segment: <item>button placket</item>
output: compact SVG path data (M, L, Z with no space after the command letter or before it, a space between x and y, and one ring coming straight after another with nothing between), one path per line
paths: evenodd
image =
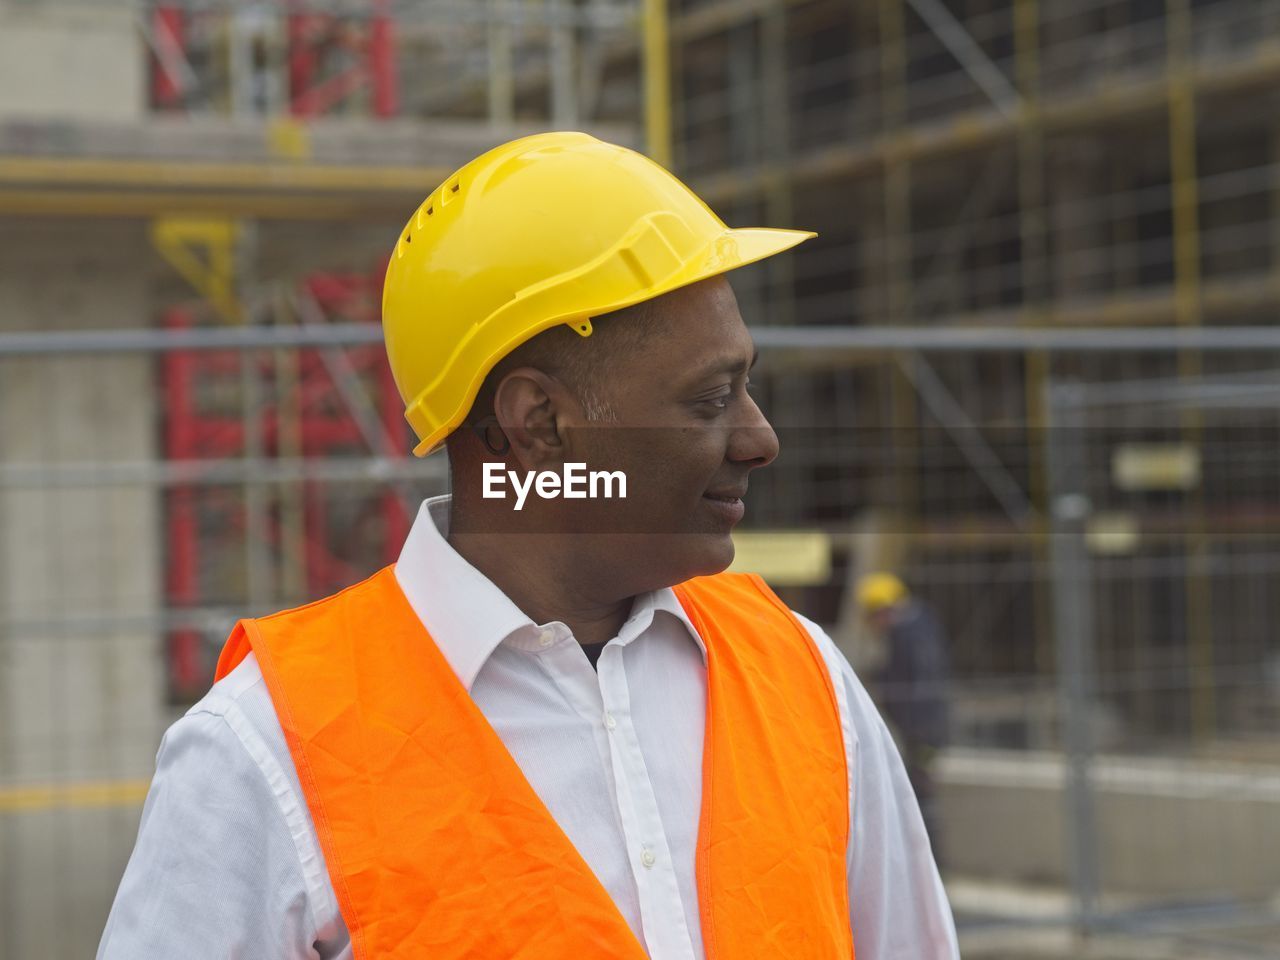
M691 960L694 955L691 937L685 921L684 910L649 772L632 724L624 658L619 656L606 665L602 656L599 676L606 717L614 715L617 726L608 735L624 837L632 853L632 862L640 900L641 922L653 955Z

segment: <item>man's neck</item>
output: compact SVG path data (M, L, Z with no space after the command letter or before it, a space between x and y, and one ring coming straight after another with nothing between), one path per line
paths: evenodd
M564 556L564 550L538 550L539 543L545 545L545 537L529 535L514 538L492 533L469 534L456 531L451 524L447 541L455 551L489 579L523 612L538 624L559 621L567 625L580 644L603 643L615 637L630 614L634 596L603 601L587 596L577 589L583 579L549 561L549 557ZM527 555L513 546L513 542L539 551L534 555Z

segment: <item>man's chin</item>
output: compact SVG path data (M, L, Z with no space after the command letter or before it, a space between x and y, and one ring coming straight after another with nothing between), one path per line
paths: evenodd
M678 539L682 541L679 553L683 562L682 567L690 572L681 579L689 579L693 577L713 575L722 572L731 565L735 556L735 548L731 535L725 532L682 535Z
M610 554L615 558L630 557L635 569L649 570L656 585L645 589L674 585L696 577L713 575L724 571L732 562L735 555L735 548L729 532L701 532L697 533L658 533L630 534L609 539Z

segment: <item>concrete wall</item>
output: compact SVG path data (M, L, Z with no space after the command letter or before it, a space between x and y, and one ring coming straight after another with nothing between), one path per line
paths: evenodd
M63 487L13 483L13 468L89 461L148 460L156 455L157 412L151 382L153 360L145 355L0 359L0 790L56 783L149 778L165 721L160 636L152 626L127 619L153 616L160 604L161 568L158 494L146 487ZM140 807L54 808L36 803L28 809L0 809L0 958L90 956L135 837ZM73 221L7 222L0 232L0 331L144 326L149 322L151 275L142 224L84 226Z
M146 49L134 22L132 8L124 5L94 5L0 2L0 117L51 120L124 120L139 117L144 110Z
M1280 893L1280 870L1275 855L1280 846L1280 768L1200 760L1099 757L1093 772L1097 859L1102 893L1144 898L1270 897ZM937 772L944 826L945 860L956 875L1051 886L1070 885L1065 766L1058 755L1032 752L952 750L941 759Z

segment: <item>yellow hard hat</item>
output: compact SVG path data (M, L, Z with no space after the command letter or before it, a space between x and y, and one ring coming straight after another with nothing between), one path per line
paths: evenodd
M422 457L436 450L466 416L486 375L511 350L542 331L562 322L585 338L592 333L592 318L783 251L816 234L801 231L760 228L730 229L675 176L639 153L577 132L554 132L522 138L492 149L452 174L421 205L398 237L386 274L383 297L383 333L391 367L410 422L420 440L413 453Z
M879 572L868 575L859 580L857 586L857 599L859 606L869 613L895 605L906 596L908 592L903 582L896 576L890 573Z

